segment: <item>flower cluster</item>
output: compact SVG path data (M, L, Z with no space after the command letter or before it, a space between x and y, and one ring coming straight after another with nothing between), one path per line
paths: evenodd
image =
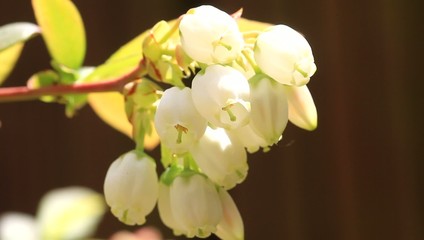
M137 149L124 154L111 165L107 173L104 188L106 200L114 215L127 224L142 224L157 203L160 216L164 224L173 230L175 234L190 237L207 237L213 233L223 239L244 239L243 222L236 205L227 191L233 188L247 177L248 170L247 155L262 149L267 151L281 140L288 121L304 129L313 130L317 125L317 113L310 93L306 85L316 70L311 49L307 41L300 33L285 25L277 25L255 32L243 32L239 30L237 18L211 6L201 6L190 10L175 23L176 28L169 27L164 21L153 28L143 45L144 59L147 69L151 69L150 78L174 85L164 91L157 85L146 79L131 85L125 93L129 118L135 129L135 138ZM166 170L158 177L155 161L140 148L144 136L154 128L161 140L161 162ZM181 79L194 74L191 84L185 85ZM179 34L172 34L177 29Z

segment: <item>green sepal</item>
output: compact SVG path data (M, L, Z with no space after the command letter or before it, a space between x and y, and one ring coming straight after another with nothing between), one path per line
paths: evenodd
M136 148L139 149L144 149L144 144L145 136L147 135L151 135L153 127L153 125L152 127L154 115L154 111L146 109L136 109L131 116L130 121L132 125L133 129L132 136L133 140L136 144Z
M185 171L183 167L178 165L172 165L165 170L160 177L160 182L161 182L167 186L170 186L176 177L179 176Z
M76 113L79 110L87 103L87 94L76 94L72 95L65 95L64 98L65 99L64 101L66 105L65 110L65 114L68 118L72 118Z
M142 79L129 83L125 87L123 93L125 97L126 101L126 105L131 109L136 109L140 108L145 109L150 109L155 108L154 104L160 99L158 92L163 90L160 86L146 78L142 78ZM127 110L128 118L131 114Z
M78 76L78 71L69 68L64 65L61 64L54 60L52 60L51 63L52 68L60 75L59 82L61 84L72 84L77 80Z
M88 95L86 94L73 94L71 95L65 95L64 94L63 99L66 105L65 109L65 113L68 118L70 118L74 116L76 112L84 106L85 106L88 100ZM75 78L74 82L78 83L83 81L86 77L92 73L95 69L94 67L84 67L76 71L75 70L72 74L73 78Z
M194 175L199 175L205 178L209 178L206 175L200 172L190 169L184 168L183 166L179 165L173 165L169 167L162 173L162 174L159 181L167 186L171 186L173 182L177 177L181 177L187 179Z
M167 22L162 20L153 26L153 27L149 32L149 33L145 38L143 42L143 52L144 56L152 61L156 61L159 60L160 56L162 55L162 51L164 46L162 46L163 41L162 39L168 34L166 33L170 31L170 28Z
M137 155L137 159L140 160L146 158L154 162L156 161L151 157L151 156L146 153L145 153L143 149L134 149L129 152L133 152Z
M249 85L252 87L255 87L262 79L267 78L271 79L268 75L261 73L256 73L255 75L251 77L248 81L249 81Z
M125 86L123 94L125 99L125 112L129 121L132 125L132 137L136 144L137 148L144 149L144 141L146 135L151 135L153 130L153 121L156 108L155 104L159 98L158 91L163 91L158 85L147 79L143 78L142 79L129 83Z
M201 171L194 159L190 153L186 153L184 156L184 160L187 164L186 168L188 168L194 171L199 172Z

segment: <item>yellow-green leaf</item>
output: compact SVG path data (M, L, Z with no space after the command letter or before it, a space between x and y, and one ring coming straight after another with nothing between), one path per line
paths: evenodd
M269 23L261 22L247 19L243 18L239 18L237 21L240 31L244 32L249 31L261 31L271 26L271 24Z
M59 63L73 69L77 69L81 67L85 56L86 48L86 42L84 26L82 19L75 5L69 0L32 0L32 3L36 19L42 30L42 34L51 57Z
M2 84L4 80L8 77L10 73L13 69L15 65L17 60L19 57L22 50L24 44L22 43L18 43L0 52L0 84Z
M0 27L0 51L1 51L14 45L18 43L24 42L28 40L34 36L40 33L40 30L38 26L32 23L22 22L15 22L17 23L12 23L4 25Z
M111 62L107 62L99 66L85 78L80 82L93 82L109 80L113 78L115 78L127 73L134 69L138 64L141 58L137 57L129 57L119 61Z

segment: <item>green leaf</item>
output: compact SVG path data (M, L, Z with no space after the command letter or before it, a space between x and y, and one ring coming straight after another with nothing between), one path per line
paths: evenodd
M86 49L86 42L84 26L82 19L75 5L69 0L32 0L32 3L36 19L42 30L42 34L51 57L59 63L69 68L76 69L80 68L82 65L84 60Z
M4 80L8 77L10 73L13 69L15 65L17 60L19 57L23 47L23 43L18 43L0 52L0 84L2 84Z
M140 61L142 58L143 51L142 50L142 44L147 35L150 34L150 30L147 30L136 37L124 45L111 55L107 61L108 62L120 61L121 60L130 57L138 57ZM168 21L168 25L173 25L176 21L177 20L175 20ZM178 37L178 34L174 34L173 38L174 37Z
M32 89L36 89L53 85L58 84L59 80L59 75L55 72L51 70L45 70L47 71L43 71L33 74L27 83L27 86ZM43 96L39 99L45 102L52 102L56 100L56 97L52 96Z
M140 60L140 58L136 56L137 57L129 57L124 59L120 61L112 62L107 62L99 66L90 74L84 79L83 78L82 82L93 82L102 81L121 76L122 75L129 72L135 68L138 64Z
M34 36L39 34L40 30L38 26L32 23L22 22L15 22L17 23L12 23L4 25L0 27L0 51L1 51L14 45L18 43L24 42L28 40Z

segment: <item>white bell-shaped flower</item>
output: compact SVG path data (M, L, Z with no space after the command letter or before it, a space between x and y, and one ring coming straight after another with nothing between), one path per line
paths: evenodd
M279 141L286 126L288 121L288 104L284 86L281 84L266 76L261 74L250 80L251 92L251 111L250 120L254 130L261 138L265 139L268 146L271 146Z
M190 151L195 161L203 172L214 182L218 185L223 187L226 189L231 189L237 184L242 182L246 177L248 169L246 150L242 144L236 140L231 138L224 129L220 128L213 129L208 127L205 132L205 133L198 143L194 144Z
M318 122L317 110L315 105L311 94L307 86L294 87L290 86L285 86L285 91L287 96L289 109L288 113L288 117L290 121L295 125L306 130L310 130L310 131L314 130L317 126Z
M181 226L184 234L188 237L193 237L195 236L203 238L207 237L217 230L217 225L221 222L223 215L223 210L220 198L216 187L206 176L195 173L186 175L182 174L176 177L173 181L170 187L170 203L173 215L175 219Z
M311 48L308 42L300 33L289 27L284 25L277 25L269 28L259 35L257 38L254 57L258 65L262 71L282 84L299 86L307 84L316 70L314 59Z
M215 233L220 239L229 240L244 240L244 227L242 218L238 209L234 201L228 192L220 188L219 194L223 208L224 216L221 221L218 225Z
M183 153L188 151L189 147L202 136L207 126L207 122L198 112L193 103L191 89L186 87L181 89L177 87L172 87L165 91L158 105L154 120L156 129L162 143L170 149L174 153Z
M248 122L250 123L242 127L226 131L232 137L237 139L246 149L249 153L253 153L258 151L261 148L268 148L268 144L267 144L266 140L259 136L253 128L252 123L253 122Z
M161 182L160 181L159 186L158 208L158 209L160 217L162 221L165 225L173 230L174 235L179 235L183 234L184 231L183 231L181 226L178 221L177 222L172 211L171 204L170 191L170 187L165 184Z
M124 154L112 163L107 172L104 184L104 191L106 202L111 208L112 213L122 222L129 225L141 224L145 223L145 218L153 209L156 203L158 196L158 177L156 171L156 165L153 159L143 152L134 150Z
M245 125L249 122L250 106L250 89L247 79L238 71L228 66L214 65L210 65L203 72L199 72L194 78L192 84L192 96L194 104L197 109L204 118L214 126L229 129L236 128Z
M213 63L224 64L229 63L235 59L240 53L244 44L244 40L236 22L230 15L212 6L206 5L191 9L183 16L179 27L181 39L182 47L186 54L196 61L206 64L215 64Z

